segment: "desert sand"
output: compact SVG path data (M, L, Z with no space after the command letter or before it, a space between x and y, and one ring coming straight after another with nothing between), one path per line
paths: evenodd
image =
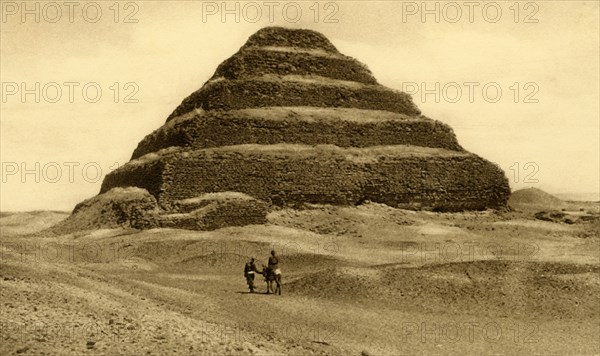
M201 231L166 229L137 230L120 228L87 230L63 235L50 234L46 229L69 215L58 212L2 213L0 284L2 319L2 340L0 354L88 354L101 355L128 354L324 355L541 354L598 354L600 271L598 203L552 201L550 205L541 195L513 197L510 212L493 211L449 213L404 210L367 202L361 206L341 207L317 205L270 211L266 224ZM273 248L279 253L283 275L283 295L265 295L266 286L260 275L256 281L258 293L249 294L243 275L243 266L249 257L256 257L260 268ZM562 212L561 219L544 219L538 212Z

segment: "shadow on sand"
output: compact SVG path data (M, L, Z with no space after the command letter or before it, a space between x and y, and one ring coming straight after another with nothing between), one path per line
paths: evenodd
M248 291L236 291L237 294L245 294L262 295L274 295L273 293L261 292L254 292L252 293Z

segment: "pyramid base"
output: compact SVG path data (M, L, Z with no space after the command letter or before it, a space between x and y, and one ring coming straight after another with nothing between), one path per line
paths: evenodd
M162 208L172 211L174 202L212 192L238 191L278 206L300 206L306 203L318 204L355 205L368 200L394 207L446 211L501 209L506 207L510 192L508 181L501 170L495 165L471 153L410 146L387 146L345 149L333 146L277 145L240 145L191 151L168 149L133 161L108 175L103 183L102 193L114 187L135 186L145 188L156 197Z

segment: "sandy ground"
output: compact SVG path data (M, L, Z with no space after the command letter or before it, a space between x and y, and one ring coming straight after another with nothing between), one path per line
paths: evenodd
M600 290L600 241L597 222L569 224L535 220L530 212L477 212L452 214L404 211L376 204L355 207L316 207L306 210L281 210L270 213L268 225L227 228L209 232L162 229L139 231L118 229L90 231L51 237L39 232L67 216L56 212L5 214L1 216L0 297L2 340L0 354L127 354L326 355L541 354L600 355L600 305L597 300ZM283 295L266 295L263 279L257 278L258 293L248 294L243 275L243 264L252 255L264 264L272 247L279 253L283 272ZM584 210L597 213L598 204L587 204Z

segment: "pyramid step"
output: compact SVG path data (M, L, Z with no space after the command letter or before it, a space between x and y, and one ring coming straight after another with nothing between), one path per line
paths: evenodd
M354 81L366 84L378 84L368 68L353 58L337 54L333 54L326 52L285 50L281 48L265 47L258 47L240 51L222 63L217 69L213 78L240 79L268 74L285 75L315 75L339 80Z
M144 158L139 162L133 161L106 176L102 186L102 192L120 186L140 185L155 195L163 208L169 210L175 202L205 193L227 191L237 191L279 206L297 206L305 203L351 205L367 200L396 207L445 210L476 210L488 208L500 208L505 206L510 192L507 179L497 166L473 154L440 149L408 146L386 146L366 148L341 148L334 146L279 145L239 145L190 151L172 149L153 154L152 159Z
M411 145L442 148L458 151L462 150L451 128L443 123L420 116L408 116L384 111L336 108L292 107L270 107L266 108L202 112L183 116L171 121L142 140L134 152L132 159L167 147L178 146L196 148L204 148L243 144L278 144L282 143L315 145L324 144L331 144L342 147L363 147L387 145Z
M228 80L224 78L219 78L208 82L200 89L185 99L173 113L168 117L167 121L199 108L205 110L228 110L274 106L302 106L325 107L339 107L388 111L410 115L420 115L420 111L412 101L410 95L378 85L369 85L356 82L336 80L317 76L301 76L289 75L285 76L265 75L260 77L237 80Z

